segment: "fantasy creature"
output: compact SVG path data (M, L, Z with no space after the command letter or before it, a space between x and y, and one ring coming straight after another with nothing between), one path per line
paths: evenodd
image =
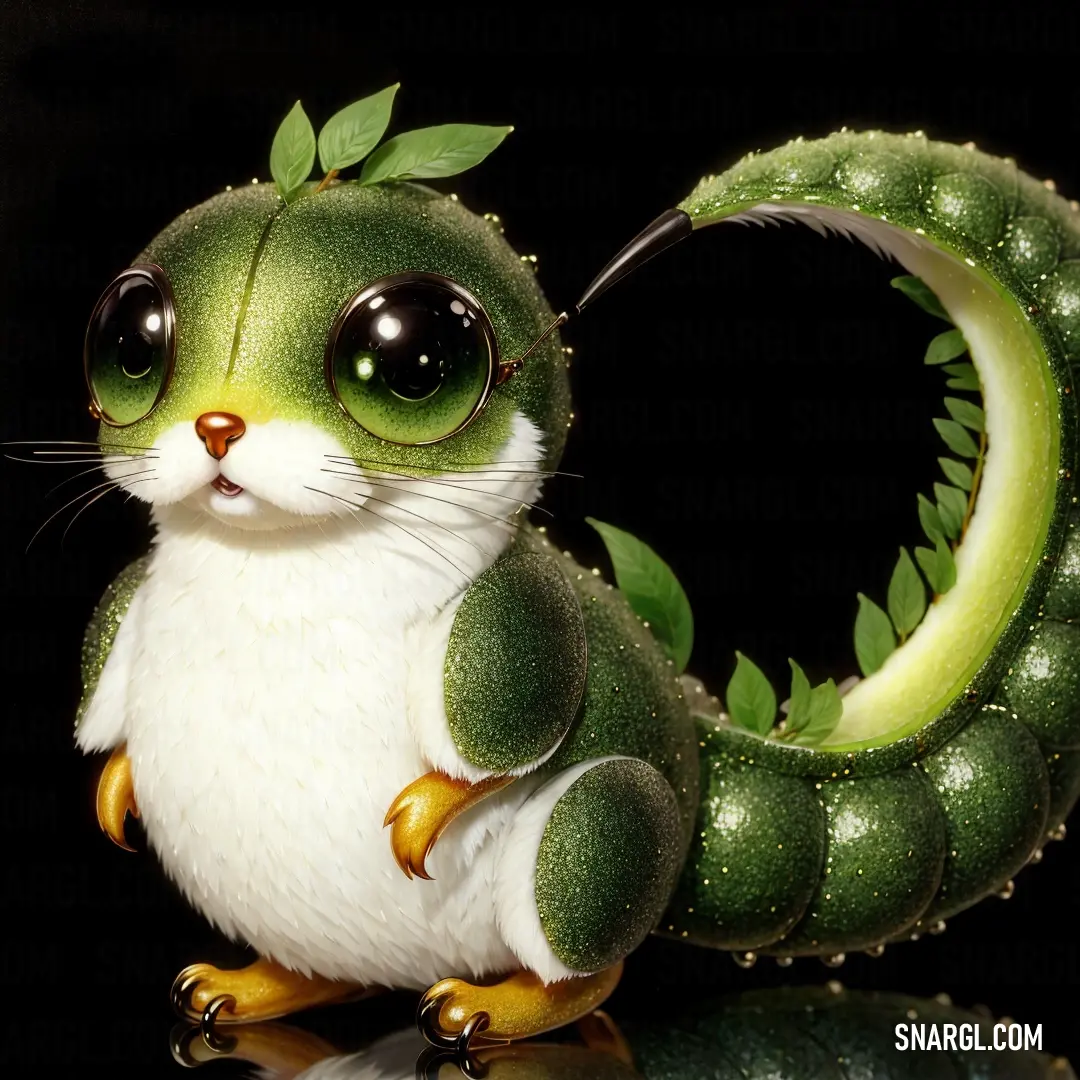
M419 1023L431 1042L452 1047L535 1035L592 1012L616 986L623 961L651 931L733 952L739 962L817 954L828 962L940 929L948 917L1003 889L1063 826L1080 784L1080 552L1075 509L1076 406L1070 362L1080 361L1080 212L1011 162L914 134L846 131L748 156L662 215L604 270L577 308L668 245L713 222L792 221L859 239L909 272L895 283L944 322L927 355L957 391L937 428L955 457L941 459L947 483L918 504L929 544L897 564L885 610L864 597L855 634L863 679L842 695L831 680L813 688L796 663L787 707L750 660L741 656L722 706L684 673L693 634L685 596L664 562L630 535L600 523L620 588L578 564L525 518L558 464L571 414L566 353L532 267L505 242L499 222L415 181L453 174L485 157L509 130L455 124L402 134L380 146L396 86L337 113L317 139L299 102L279 129L270 160L275 181L231 189L180 215L105 290L86 333L85 369L99 440L68 458L102 463L108 483L151 506L154 546L111 584L87 632L77 746L111 754L97 794L101 826L120 845L132 813L173 881L212 924L261 956L242 971L190 966L173 986L176 1007L204 1024L254 1022L385 987L423 990ZM309 181L317 148L325 176Z

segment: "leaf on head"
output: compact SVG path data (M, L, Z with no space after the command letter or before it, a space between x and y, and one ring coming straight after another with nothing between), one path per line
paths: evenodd
M358 182L365 185L381 182L439 178L458 174L476 165L490 154L514 128L461 124L447 124L410 131L396 136L379 147L365 162Z
M323 127L318 136L318 150L320 162L324 172L339 171L359 162L375 147L387 128L395 95L401 84L397 83L347 106L332 116Z
M301 104L298 100L277 129L271 148L270 163L271 173L280 194L287 203L297 196L312 170L316 151L316 140L312 126Z

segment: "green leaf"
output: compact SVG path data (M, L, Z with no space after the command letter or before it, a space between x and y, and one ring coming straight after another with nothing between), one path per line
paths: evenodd
M321 130L318 137L318 154L323 171L340 170L355 164L364 158L376 145L388 126L393 101L400 84L396 83L385 89L351 104L334 114Z
M928 581L935 595L939 595L936 550L919 546L915 550L915 557Z
M967 511L967 497L963 491L955 487L935 482L934 487L935 494L938 500L937 508L945 530L946 536L952 539L959 539L961 531L962 523Z
M694 631L692 612L686 595L672 570L650 547L627 532L588 517L587 522L600 533L612 562L618 586L637 615L647 622L654 636L674 663L679 675L685 670L692 650Z
M776 716L777 706L775 693L767 679L757 666L740 652L736 652L737 666L726 690L726 704L728 712L735 724L764 736L771 730Z
M954 329L940 334L932 339L927 349L923 362L928 365L938 365L946 363L964 354L967 350L967 344L960 329Z
M935 543L944 536L944 526L937 508L925 495L918 494L918 510L921 527L930 541Z
M789 662L792 672L790 703L785 726L785 732L792 732L801 730L810 721L810 710L811 690L809 682L801 667L793 660L789 658Z
M956 567L953 552L943 540L936 546L936 552L939 575L940 594L948 592L956 583Z
M948 420L941 418L936 418L932 421L938 433L953 452L963 457L977 458L979 453L977 446L966 429L954 420Z
M899 558L892 575L888 589L888 612L896 631L904 638L917 627L925 612L927 603L924 585L906 548L901 548Z
M384 181L435 178L455 175L479 163L498 146L514 128L461 124L448 124L406 132L387 141L366 160L358 182L365 185Z
M875 603L864 595L858 593L859 609L855 624L855 649L858 662L863 674L868 676L880 668L887 658L896 649L896 639L891 622L887 614Z
M797 746L815 746L824 741L835 729L842 715L843 703L833 680L829 678L822 684L812 689L809 711L810 715L808 722L796 735L793 741Z
M314 163L316 148L316 142L312 125L298 100L277 129L271 148L270 169L279 193L288 202L294 198L310 174Z
M891 280L891 285L902 292L925 311L947 322L952 321L931 289L919 278L915 276L901 276Z
M945 364L944 371L954 377L947 380L947 388L965 391L974 391L981 392L981 386L977 372L972 363Z
M955 564L951 550L945 540L939 540L934 550L923 547L915 548L915 555L935 595L943 595L955 584L956 578Z
M968 466L951 458L939 457L938 461L947 478L955 485L967 493L971 491L974 479L972 471Z
M985 425L985 415L983 409L968 400L951 397L946 397L944 401L949 412L953 419L965 427L976 432L983 432Z

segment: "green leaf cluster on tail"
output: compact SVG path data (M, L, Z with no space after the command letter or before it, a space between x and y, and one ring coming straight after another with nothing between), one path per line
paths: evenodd
M732 723L763 737L772 737L802 746L817 746L829 736L838 724L843 711L842 700L832 678L813 688L802 668L793 660L789 659L792 676L790 697L786 717L779 727L774 726L777 715L777 696L767 677L748 657L736 651L736 667L726 690L725 705Z
M888 613L861 593L854 637L857 660L864 676L878 670L891 652L911 634L925 615L928 600L916 564L930 586L934 601L953 587L956 581L955 550L963 538L974 507L986 451L985 414L979 403L949 395L943 399L949 417L934 418L934 427L954 456L937 458L948 483L934 482L934 500L920 493L917 500L919 523L931 545L914 548L914 563L906 548L902 548L888 588ZM967 352L967 344L960 329L954 328L934 336L925 353L924 364L941 367L948 376L947 385L950 389L982 393L975 367L969 362L953 363ZM891 283L928 313L950 323L951 319L932 290L916 276L900 276Z
M831 734L841 718L843 707L837 688L832 678L827 679L824 683L812 688L805 674L794 660L788 659L792 672L792 683L789 710L780 738L790 738L796 745L816 746Z
M587 522L600 534L612 563L617 584L635 613L646 622L653 635L671 659L680 674L685 670L692 650L694 631L692 612L686 595L671 568L647 545L626 531L588 517Z
M777 711L776 694L767 678L756 665L741 653L736 651L736 669L727 687L725 701L728 713L735 724L760 735L767 735L773 727Z
M314 128L298 100L275 133L270 160L271 173L281 196L288 203L302 195L317 153L325 175L315 191L321 190L343 170L367 158L357 182L363 185L392 181L446 177L465 171L486 158L503 140L513 127L451 124L418 129L397 135L375 149L388 127L394 98L400 84L395 84L339 110L327 121L316 139Z

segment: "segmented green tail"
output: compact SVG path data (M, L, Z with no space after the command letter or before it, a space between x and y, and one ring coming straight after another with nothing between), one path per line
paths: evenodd
M910 134L842 133L749 156L724 174L704 179L682 206L697 227L729 219L803 221L819 230L845 232L892 256L927 283L968 342L984 391L989 451L972 525L956 554L957 584L935 602L913 634L844 699L844 716L822 747L808 749L761 737L731 724L723 714L698 717L702 795L690 857L660 933L735 951L745 963L756 954L837 956L942 929L945 919L992 893L1010 894L1013 874L1038 857L1045 839L1064 836L1064 820L1080 793L1080 624L1080 531L1076 530L1076 411L1071 362L1080 362L1080 212L1010 161Z

